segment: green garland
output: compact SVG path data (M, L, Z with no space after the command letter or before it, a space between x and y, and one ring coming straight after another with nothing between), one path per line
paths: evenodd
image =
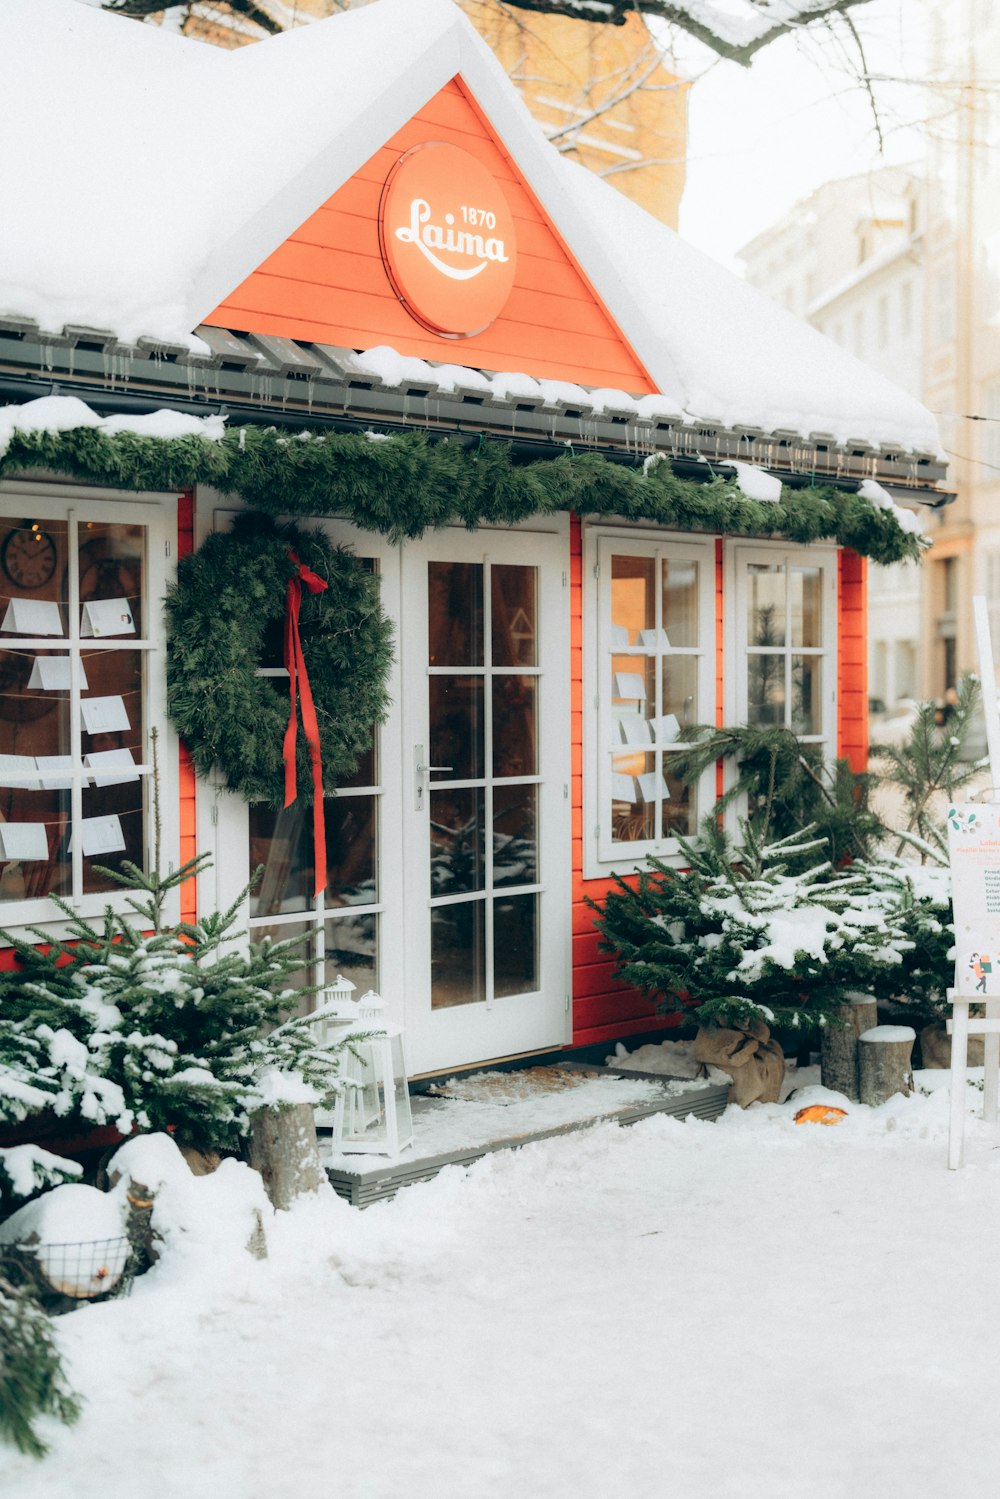
M392 650L391 627L381 607L377 580L352 553L333 546L322 532L277 525L267 517L239 515L231 532L210 535L198 551L179 562L177 580L165 600L168 623L167 667L168 713L178 734L189 747L198 774L207 775L214 765L222 770L230 787L247 800L261 800L280 808L284 799L283 737L289 714L287 683L257 675L266 634L284 619L287 581L294 571L290 550L330 584L326 592L304 595L301 610L301 638L320 729L324 785L330 791L353 773L359 757L371 744L372 727L386 718L389 702L386 685ZM312 800L312 781L304 735L298 733L297 794L304 803Z
M832 540L882 564L920 557L924 548L918 536L903 530L891 511L879 509L860 496L820 484L801 489L784 488L777 504L758 502L744 496L734 481L715 477L705 484L677 477L667 461L631 467L585 452L519 464L504 441L482 439L477 448L412 432L383 438L364 433L284 435L273 428L250 427L227 431L221 443L197 436L163 439L81 428L63 432L15 433L0 460L0 478L40 467L86 481L142 491L170 490L204 483L243 497L246 502L271 515L340 516L397 540L451 523L513 525L532 516L559 511L642 520L671 529L746 536L779 536L798 543Z

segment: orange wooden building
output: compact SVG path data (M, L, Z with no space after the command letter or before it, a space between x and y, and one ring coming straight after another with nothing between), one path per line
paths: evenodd
M397 631L390 714L352 780L326 801L328 880L314 896L310 816L246 803L217 777L197 780L165 717L163 596L178 558L230 523L242 501L207 487L164 492L101 487L50 470L0 482L0 925L59 929L54 892L86 914L115 898L91 865L150 856L149 731L160 729L164 856L175 862L207 849L213 865L184 895L188 914L226 906L260 862L266 872L245 913L253 933L310 933L313 974L377 988L405 1030L414 1074L640 1035L657 1024L649 1004L618 987L586 904L651 854L670 860L716 799L717 776L688 788L672 773L672 756L695 722L782 724L858 767L866 760L865 559L833 540L802 546L773 531L670 531L647 520L567 511L510 526L446 527L401 544L340 514L316 520L370 563ZM33 26L16 33L27 87L65 58L64 87L90 90L141 74L153 116L141 141L106 141L100 172L116 183L115 205L83 219L65 248L49 232L85 161L71 141L31 177L18 245L0 249L0 401L0 430L84 426L175 436L189 423L276 425L286 432L368 431L385 441L412 430L467 444L503 442L532 459L587 451L632 468L667 458L679 474L735 476L748 498L822 481L849 491L876 482L875 503L936 504L943 466L932 418L912 400L685 246L674 234L549 148L489 52L451 0L388 0L229 55L60 0L30 0ZM165 132L177 99L184 98L185 140Z

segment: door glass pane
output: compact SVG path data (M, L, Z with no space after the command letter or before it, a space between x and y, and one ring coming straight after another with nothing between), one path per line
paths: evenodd
M536 730L538 677L494 675L492 679L493 739L493 775L500 777L536 774Z
M66 521L28 519L7 520L0 527L0 628L5 636L65 636L68 622L68 526ZM48 604L47 610L36 606Z
M255 928L251 932L251 939L255 944L269 936L275 944L293 938L301 939L294 952L301 957L301 965L290 973L282 976L278 981L281 989L306 986L318 982L312 960L310 937L313 929L310 924L297 922ZM317 995L307 997L288 1012L288 1019L293 1014L306 1014L316 1007Z
M812 656L793 655L791 662L792 692L792 729L798 735L813 735L822 733L820 697L821 671L821 658Z
M467 893L484 889L485 883L485 849L484 845L485 799L482 789L463 789L432 791L429 796L430 814L430 865L432 897Z
M494 904L494 995L498 997L531 992L538 989L538 896L533 894L498 899Z
M783 725L785 721L785 657L780 654L751 655L747 658L748 676L748 723L752 726L766 727Z
M698 645L698 583L699 565L696 560L667 560L663 564L662 626L672 647L693 647Z
M81 632L82 636L115 637L146 634L143 582L145 549L145 527L115 523L81 522L79 528L79 545Z
M631 755L612 756L612 834L614 841L641 841L655 837L655 806L650 804L655 797L655 756L651 753L636 753Z
M378 900L376 872L376 798L372 796L326 797L324 804L327 858L326 902L328 907L372 904ZM308 820L311 838L312 817L310 813Z
M493 810L493 884L497 886L532 884L538 880L537 821L537 787L533 785L498 786L494 788Z
M536 644L537 626L536 585L537 569L529 566L494 565L491 570L492 637L492 660L494 666L537 666Z
M436 780L477 779L484 775L484 736L483 703L484 681L482 677L448 675L429 677L430 743L430 765L448 768L431 774Z
M249 875L263 864L264 870L262 878L250 895L250 918L294 911L306 911L311 907L313 888L312 829L311 815L298 800L287 808L276 810L262 804L252 803L249 807Z
M483 665L483 569L481 564L436 561L428 563L428 582L429 664L433 666L466 667Z
M697 830L694 821L694 810L691 786L684 783L671 773L671 755L664 755L663 779L665 787L665 798L662 804L662 836L668 838L678 834L685 837L693 836Z
M822 572L820 568L795 567L790 572L792 643L797 646L821 647L823 643L821 633L821 618Z
M373 726L369 745L360 756L354 774L337 783L343 788L374 786L378 784L379 773L376 754L378 734ZM287 682L283 685L287 694Z
M340 974L354 983L356 992L353 997L357 999L370 989L378 990L377 952L378 916L374 913L338 918L325 923L325 965L324 982L331 985Z
M780 564L750 564L747 569L748 585L748 645L753 646L779 646L785 643L786 582L784 565Z
M616 555L611 558L612 579L611 592L612 650L640 644L640 632L655 629L655 558Z
M669 656L662 657L662 718L654 723L656 743L669 743L673 738L682 737L698 722L698 675L699 661L696 656Z
M431 1000L432 1010L485 1001L485 903L482 899L431 908Z

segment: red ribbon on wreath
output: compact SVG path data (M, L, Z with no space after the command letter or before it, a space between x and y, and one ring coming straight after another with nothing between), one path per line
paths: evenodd
M323 782L319 727L299 632L299 618L304 587L313 594L327 590L327 582L302 563L294 552L289 552L296 571L288 580L286 599L284 661L289 674L290 694L290 714L283 741L283 757L285 772L285 808L297 799L296 748L298 718L296 709L297 697L301 707L303 729L307 742L313 777L313 807L315 896L326 888L327 875Z

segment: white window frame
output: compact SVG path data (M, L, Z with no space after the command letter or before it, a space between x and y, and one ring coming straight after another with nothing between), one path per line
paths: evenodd
M400 1023L406 943L388 929L402 908L403 861L399 844L402 821L402 751L398 713L394 711L379 730L378 781L374 788L345 788L344 796L371 793L377 797L376 864L379 880L378 900L372 904L326 909L324 895L314 898L305 909L251 917L249 899L244 901L239 917L240 926L247 929L252 940L262 930L311 926L313 935L302 946L303 964L324 964L327 921L375 914L378 922L378 986L391 1019ZM249 805L213 773L198 802L198 847L213 850L213 859L199 880L199 911L224 910L234 903L245 886L248 873ZM311 517L308 525L323 529L335 545L343 545L378 562L382 605L393 626L394 649L387 689L392 704L400 700L400 547L377 533L366 531L343 519ZM240 509L223 503L212 509L209 497L215 492L199 490L199 543L213 530L227 532Z
M611 838L612 715L609 688L604 672L611 650L610 586L612 554L696 561L700 563L699 646L685 649L682 654L700 658L698 676L699 722L716 722L716 537L697 537L635 526L586 526L583 545L583 607L584 621L583 700L584 808L583 874L584 880L631 873L651 855L679 866L684 862L676 837L614 843ZM692 789L695 828L715 802L715 770L712 766Z
M174 872L179 861L178 741L169 724L166 709L165 628L161 601L174 576L177 526L177 493L151 494L57 484L49 480L0 482L0 501L6 519L29 515L41 522L87 520L109 523L143 524L147 531L145 599L149 635L114 640L114 647L146 654L144 718L147 741L152 728L158 728L158 772L161 827L160 863L164 874ZM0 926L30 941L26 927L42 927L56 939L67 936L70 924L52 898L47 896L0 903ZM74 583L71 587L68 636L61 641L53 637L0 636L0 649L51 649L61 646L70 654L99 644L80 635ZM118 912L129 912L128 892L100 891L63 899L77 917L96 919L109 907ZM75 732L70 739L75 760L72 822L80 819L82 789L91 774L82 765L80 735ZM148 870L153 868L155 831L150 785L146 821L144 854ZM171 891L163 908L167 920L179 919L179 891ZM143 779L152 776L151 759L136 767Z
M727 543L724 558L724 594L728 624L725 655L724 698L726 723L748 724L748 660L752 650L748 642L747 618L749 565L795 565L823 568L821 628L823 644L817 648L795 647L786 633L786 644L778 649L785 658L802 654L818 657L822 662L820 695L822 718L820 734L798 736L803 744L814 744L821 748L825 759L833 760L837 746L838 654L838 552L836 548L817 548L775 543L749 543L736 541ZM790 717L791 695L786 693L786 727Z

